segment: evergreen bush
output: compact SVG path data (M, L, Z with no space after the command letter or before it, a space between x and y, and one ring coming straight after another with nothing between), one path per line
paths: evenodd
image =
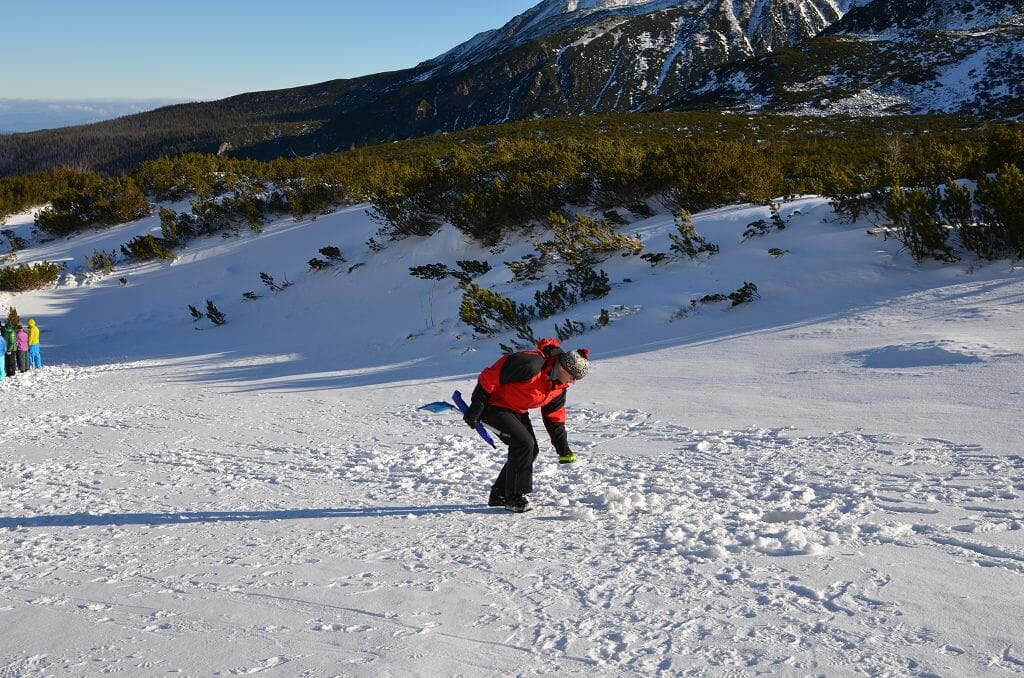
M94 249L92 255L85 255L85 259L86 267L91 271L106 274L110 274L116 266L117 260L117 254L116 250L105 251Z
M428 264L411 267L409 269L411 275L426 280L442 280L450 276L454 276L455 272L446 265L442 263L436 263L432 264Z
M759 219L748 224L742 236L742 240L746 241L751 238L765 235L771 231L771 227L768 222L763 219Z
M38 214L36 220L42 230L53 236L67 236L93 225L112 225L135 220L149 215L151 207L146 197L132 178L126 176L110 178L104 178L92 173L80 175L74 185L68 185L61 191L52 196L49 207Z
M939 203L938 209L941 216L956 232L964 250L975 253L981 258L992 259L998 255L998 244L993 239L993 235L987 225L979 222L975 213L974 200L971 189L947 179L944 189L938 197Z
M746 303L749 303L760 297L757 286L753 283L748 282L744 282L741 288L729 294L728 298L732 303L733 307Z
M480 335L491 336L507 330L511 330L522 333L527 332L532 335L529 324L533 311L531 307L514 302L498 293L481 287L475 283L463 283L463 296L459 311L460 319Z
M147 234L138 236L119 248L125 256L137 261L147 261L155 259L175 260L176 256L171 249L172 245L166 239Z
M576 291L581 301L602 298L610 293L611 287L608 276L603 270L595 271L587 266L577 266L570 271L567 281Z
M59 263L44 261L31 264L21 264L0 269L0 290L18 292L40 289L56 283L65 265Z
M539 280L543 275L544 269L549 261L549 257L545 256L539 256L533 253L525 255L520 261L504 262L513 274L514 281L519 283Z
M275 292L279 292L290 286L292 284L286 280L282 283L277 283L272 276L264 272L260 272L259 276L261 281L270 289Z
M740 288L730 294L717 293L705 295L697 299L691 299L689 309L682 309L674 314L673 319L679 319L684 318L692 311L696 310L699 304L713 304L730 301L732 307L751 302L761 297L760 296L756 284L748 282L744 282Z
M12 253L27 248L28 242L23 238L17 235L10 229L0 230L0 234L4 235L8 240Z
M642 251L643 245L639 238L618 233L615 228L606 221L600 221L579 214L571 221L563 215L553 212L548 215L552 233L552 240L537 244L537 248L542 257L559 258L571 267L584 266L591 266L617 252L627 255L637 255Z
M572 286L568 281L560 281L556 283L548 283L546 289L535 292L534 299L535 299L534 312L538 318L544 319L562 312L577 303L579 299Z
M998 252L1019 258L1024 258L1024 173L1016 164L1004 164L993 177L983 177L978 183L975 199L978 204L979 220L990 229L991 238L996 244Z
M484 275L490 271L492 267L488 262L477 260L457 260L456 264L462 270L454 274L457 279L467 282L474 278Z
M892 189L885 213L896 233L897 240L906 247L914 259L919 262L926 258L930 257L949 262L957 259L948 241L950 231L939 210L940 199L937 188L918 188L905 190L896 185Z
M582 335L586 330L585 324L567 319L564 324L560 326L558 325L555 326L556 334L559 340L564 342L573 336Z
M197 219L191 213L183 213L179 214L168 208L162 206L159 210L162 237L173 247L183 246L191 239L199 234L200 227Z
M218 326L226 323L226 318L222 312L217 308L211 300L206 300L206 316L213 324Z
M653 253L652 251L641 255L641 259L642 259L650 263L653 268L668 259L669 255L664 252Z
M440 226L437 196L445 191L441 183L441 175L437 163L425 158L418 162L393 164L385 181L375 188L371 198L370 217L390 228L386 235L392 239L399 239L410 236L424 237L433 234Z
M678 256L693 260L703 253L707 253L709 257L719 252L719 247L707 241L698 234L689 211L681 210L678 220L677 232L668 234L673 244L669 248Z
M319 250L319 253L326 257L328 260L338 262L346 262L339 248L335 246L325 246Z

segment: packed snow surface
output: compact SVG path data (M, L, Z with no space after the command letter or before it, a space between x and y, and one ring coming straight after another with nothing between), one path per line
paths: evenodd
M917 264L868 222L843 223L823 198L803 197L778 203L786 228L743 239L747 225L770 216L765 206L736 206L695 215L697 231L722 251L709 259L660 263L616 255L601 264L613 284L610 295L533 325L538 337L571 319L588 329L564 344L592 349L591 375L570 389L567 426L578 463L561 467L543 434L531 514L486 508L487 491L503 460L452 413L416 409L473 387L476 374L500 356L499 339L477 339L458 318L460 292L454 280L428 281L409 275L409 266L474 259L494 267L476 281L525 303L543 283L515 283L505 264L531 251L533 239L482 250L448 227L429 239L406 239L373 253L366 245L377 229L362 206L191 243L174 263L121 264L109 276L80 271L86 254L116 249L136 235L160 230L157 217L71 238L41 242L28 214L11 217L5 226L32 243L16 262L66 261L69 273L54 289L0 297L42 328L44 368L0 381L0 675L238 675L319 676L664 675L995 676L1024 674L1024 456L1019 435L1024 386L1024 273L1010 261ZM669 212L621 228L643 238L646 252L667 252L676 222ZM690 301L736 289L754 282L761 298L738 306ZM305 263L326 245L339 246L346 262L314 272ZM194 322L186 309L210 299L228 323ZM261 271L290 286L276 293L259 281ZM611 322L593 328L603 308Z

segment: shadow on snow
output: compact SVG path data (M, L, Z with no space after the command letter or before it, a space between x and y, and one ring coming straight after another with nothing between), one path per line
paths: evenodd
M468 504L450 504L430 506L405 506L350 508L257 510L148 513L119 513L101 514L79 513L70 514L11 517L0 517L0 529L56 527L126 526L134 525L153 526L233 522L249 522L299 520L316 520L342 518L368 518L442 515L456 513L496 513L496 509Z

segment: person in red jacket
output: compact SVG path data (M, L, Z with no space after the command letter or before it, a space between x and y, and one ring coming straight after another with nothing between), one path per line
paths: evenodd
M559 463L571 463L577 459L569 447L565 426L565 395L568 388L589 371L589 351L585 349L564 352L556 339L542 339L535 349L505 355L480 374L463 420L474 429L480 420L498 432L500 439L508 445L508 457L490 491L488 506L503 506L508 510L519 513L531 510L526 495L532 492L533 465L539 453L539 447L527 410L539 408L550 439L559 456Z

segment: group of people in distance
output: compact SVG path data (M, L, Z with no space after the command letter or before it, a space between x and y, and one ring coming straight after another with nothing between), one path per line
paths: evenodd
M29 319L27 330L20 322L16 323L0 321L0 350L4 355L4 365L0 372L0 380L18 373L27 371L31 368L37 369L42 367L40 348L39 329L34 320Z

